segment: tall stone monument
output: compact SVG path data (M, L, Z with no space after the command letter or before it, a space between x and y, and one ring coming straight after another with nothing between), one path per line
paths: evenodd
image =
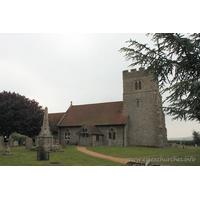
M50 150L53 146L53 136L51 132L50 131L49 123L48 114L48 109L49 108L45 107L44 117L43 120L43 124L41 128L41 132L39 134L36 139L37 143L36 141L36 147L43 146L44 146L45 150Z

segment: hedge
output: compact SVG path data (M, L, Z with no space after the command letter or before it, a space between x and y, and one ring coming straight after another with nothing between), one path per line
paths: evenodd
M14 133L11 134L12 138L14 141L18 141L20 146L22 146L23 142L25 142L27 137L29 136L19 134L19 133L14 132Z

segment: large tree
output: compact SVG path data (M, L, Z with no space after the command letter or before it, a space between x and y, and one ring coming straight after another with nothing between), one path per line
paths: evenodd
M136 41L131 39L126 42L129 43L128 47L122 47L119 51L125 53L126 60L130 60L133 62L128 66L135 67L139 66L143 67L147 67L146 74L153 73L154 79L159 81L159 85L163 92L169 92L169 94L165 100L168 104L168 106L163 108L167 114L172 115L173 119L188 120L195 120L200 121L200 33L189 34L169 33L157 33L153 34L147 34L147 36L152 36L152 40L154 43L154 47L152 48L147 45L149 44L142 44Z
M15 132L32 137L39 134L42 125L43 115L44 111L40 105L39 107L39 103L34 100L31 100L14 92L13 93L4 91L0 94L0 135L8 136L14 132Z

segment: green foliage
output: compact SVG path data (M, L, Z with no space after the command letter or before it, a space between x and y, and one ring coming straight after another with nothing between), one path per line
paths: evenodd
M13 93L4 91L0 94L0 134L9 137L9 135L15 132L32 137L40 132L40 131L42 124L43 114L44 112L41 106L39 106L39 103L34 100L31 100L27 98L26 97L14 92Z
M128 66L133 67L139 66L143 67L147 67L145 74L152 73L154 77L154 80L158 80L160 86L163 90L163 93L168 91L170 95L164 100L169 103L169 106L164 108L167 114L174 116L173 120L174 119L189 120L195 120L200 121L200 52L200 34L198 33L191 34L187 37L178 33L157 33L153 34L147 34L147 36L152 35L152 40L154 43L155 48L150 48L147 44L143 44L131 39L127 42L130 46L121 48L120 51L125 53L126 60L134 61Z
M11 134L13 140L14 138L14 141L18 141L19 145L21 146L23 143L24 142L27 140L25 139L29 136L19 134L19 133L14 132L14 133Z
M193 131L192 135L193 133L193 140L195 144L199 145L200 143L200 136L199 132L198 132L194 130Z

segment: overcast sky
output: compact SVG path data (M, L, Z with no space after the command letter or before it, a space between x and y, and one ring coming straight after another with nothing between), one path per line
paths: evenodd
M65 112L70 105L70 100L75 105L98 103L104 102L123 101L123 94L122 71L128 69L129 62L125 61L124 54L119 52L120 48L128 45L124 42L131 38L137 40L142 43L151 43L150 38L144 34L118 33L106 33L76 34L70 33L56 34L28 34L0 33L0 66L1 70L0 77L0 93L4 90L18 93L31 99L35 99L43 108L47 106L50 113L59 112ZM168 132L168 138L192 136L192 129L199 131L199 124L196 122L189 122L171 121L171 117L166 116L166 125Z

